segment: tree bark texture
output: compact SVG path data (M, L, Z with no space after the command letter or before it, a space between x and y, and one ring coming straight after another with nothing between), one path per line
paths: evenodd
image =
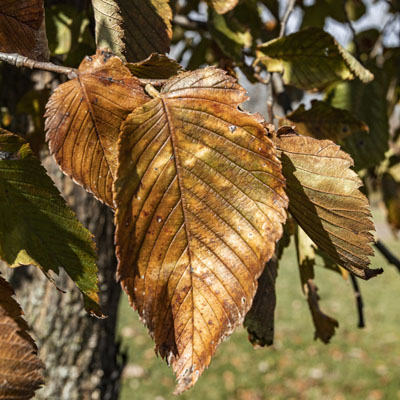
M61 173L51 157L47 156L43 162L49 173L73 210L84 225L94 234L98 250L98 257L100 297L103 313L109 317L102 320L90 316L84 311L82 296L64 271L56 279L57 286L66 293L58 290L40 271L33 267L22 267L15 269L9 280L16 291L17 299L23 308L39 349L39 355L46 364L45 378L46 382L44 388L36 392L36 399L84 400L95 399L109 400L118 398L120 378L125 361L124 356L119 351L119 344L116 340L116 325L118 305L121 292L120 285L115 280L116 259L114 253L114 229L112 212Z

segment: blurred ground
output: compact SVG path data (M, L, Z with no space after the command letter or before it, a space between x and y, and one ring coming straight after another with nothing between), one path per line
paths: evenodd
M365 305L366 329L357 329L357 317L353 293L350 282L343 280L339 275L320 268L316 268L316 280L322 300L321 306L325 312L339 321L340 327L328 346L313 340L314 331L309 312L301 291L294 249L289 247L280 265L277 287L276 335L274 347L254 350L248 341L246 332L242 327L219 347L209 367L192 390L178 397L172 396L174 378L171 369L154 354L152 341L134 312L130 310L126 296L122 298L120 309L119 330L123 348L128 352L128 364L125 368L121 400L165 400L170 399L189 400L241 400L306 399L343 400L358 399L363 400L400 399L400 275L394 267L388 265L378 253L373 262L374 267L384 267L384 274L367 282L360 282ZM374 214L379 235L396 255L400 258L400 242L394 240L384 222L382 212L376 208Z

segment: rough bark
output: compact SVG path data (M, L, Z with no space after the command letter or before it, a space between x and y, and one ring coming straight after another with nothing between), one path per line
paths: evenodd
M46 364L46 386L35 394L37 399L83 400L90 399L100 399L109 400L118 398L120 378L124 363L124 356L119 353L119 345L116 341L116 324L118 303L121 291L120 286L115 280L116 263L113 241L114 230L112 214L108 208L100 203L66 177L61 174L51 158L47 157L44 163L53 179L81 221L95 235L99 260L100 297L103 311L109 318L101 320L88 316L84 310L81 296L65 273L56 278L57 286L67 293L60 292L40 272L32 267L16 269L10 279L17 293L17 298L25 312L27 320L31 327L39 349L39 354Z

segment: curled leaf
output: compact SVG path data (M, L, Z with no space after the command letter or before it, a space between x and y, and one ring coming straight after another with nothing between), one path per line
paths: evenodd
M0 399L15 400L26 400L32 398L35 391L44 383L42 372L44 365L41 360L37 357L37 349L35 343L28 333L28 327L25 321L22 317L23 312L18 304L13 297L14 293L12 289L5 279L0 276L0 382Z
M275 39L263 44L259 45L257 53L258 60L265 64L269 72L279 72L283 73L283 80L287 84L299 87L303 89L320 89L325 87L331 83L342 80L350 80L356 77L365 82L370 82L373 78L373 74L366 69L329 34L322 29L313 27L305 29L282 38Z
M0 51L7 53L17 53L35 60L46 61L49 57L49 52L46 34L44 12L43 0L22 0L18 1L0 0Z
M264 130L257 117L237 110L238 105L247 99L244 91L232 78L219 69L208 68L191 72L182 73L168 80L160 92L150 87L146 89L155 98L128 116L119 143L120 161L115 184L116 198L116 237L119 279L156 343L156 350L168 360L177 376L178 383L176 394L192 387L209 363L219 343L241 323L252 302L257 286L257 280L274 251L275 243L281 236L287 202L283 180L273 144L264 134Z
M296 237L296 249L302 288L308 303L315 329L314 339L318 338L325 343L329 343L331 337L335 334L335 330L339 325L337 320L328 316L320 309L319 302L320 298L317 292L318 289L314 282L315 250L312 241L300 227L298 227Z
M273 344L274 336L274 318L276 303L276 295L275 284L278 273L278 260L274 255L266 265L266 266L262 274L258 280L258 288L251 307L244 320L244 325L247 329L249 334L249 339L253 346L269 346Z
M368 279L382 272L381 269L368 269L370 262L368 256L373 255L371 244L373 237L370 231L374 230L367 198L358 190L362 183L358 176L351 168L353 161L348 154L340 150L339 146L328 140L319 140L298 135L286 127L278 131L278 135L274 140L282 163L283 173L287 182L287 192L289 199L289 210L297 222L318 247L325 252L337 263L363 279Z
M98 51L95 56L85 58L80 65L77 77L57 87L46 105L46 137L51 152L63 171L86 189L109 206L113 208L112 185L116 172L117 160L117 140L119 135L121 123L133 109L145 103L148 99L142 88L138 79L132 76L119 58L103 51Z
M39 161L32 153L27 143L21 138L4 130L0 130L0 256L11 268L26 265L34 265L40 269L49 277L49 270L58 273L59 267L63 267L82 293L84 298L85 307L89 313L102 317L98 296L98 283L95 246L90 232L86 230L67 206Z

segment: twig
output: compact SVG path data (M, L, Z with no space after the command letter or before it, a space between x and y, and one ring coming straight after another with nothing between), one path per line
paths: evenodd
M358 314L358 321L359 319L358 326L360 328L364 328L365 326L365 322L363 310L364 305L360 289L358 284L357 279L353 274L350 274L351 281L354 292L354 296L355 296Z
M297 0L289 0L289 2L284 15L282 19L281 24L280 30L279 37L283 37L285 35L286 27L288 20L294 8L296 1Z
M399 15L399 14L395 13L397 14L392 15L392 17L387 20L380 33L378 38L375 43L373 48L370 53L369 58L372 59L376 57L377 56L382 44L384 37L386 29L394 22Z
M400 271L400 260L383 244L379 239L374 245L381 253L386 259L389 263L395 266L398 270L399 273Z
M78 70L74 68L57 65L50 62L44 62L33 60L19 54L15 53L4 53L0 52L0 61L5 62L17 67L23 67L33 69L38 69L46 71L53 72L60 74L67 75L70 80L78 76ZM143 85L151 84L153 86L162 86L166 81L166 79L139 79Z
M185 29L190 30L207 30L208 28L207 22L203 21L200 21L180 14L174 16L173 21L172 21L174 25L179 26Z
M353 36L353 40L355 45L355 49L356 57L359 61L360 59L360 54L361 56L360 49L356 36L356 33L353 24L352 24L347 11L346 6L347 0L343 0L343 10L346 21L349 26Z
M19 54L15 53L4 53L0 52L0 61L8 63L17 67L24 67L32 69L38 69L57 73L67 75L71 79L77 76L77 70L73 68L61 66L54 64L50 62L44 62L33 60Z

